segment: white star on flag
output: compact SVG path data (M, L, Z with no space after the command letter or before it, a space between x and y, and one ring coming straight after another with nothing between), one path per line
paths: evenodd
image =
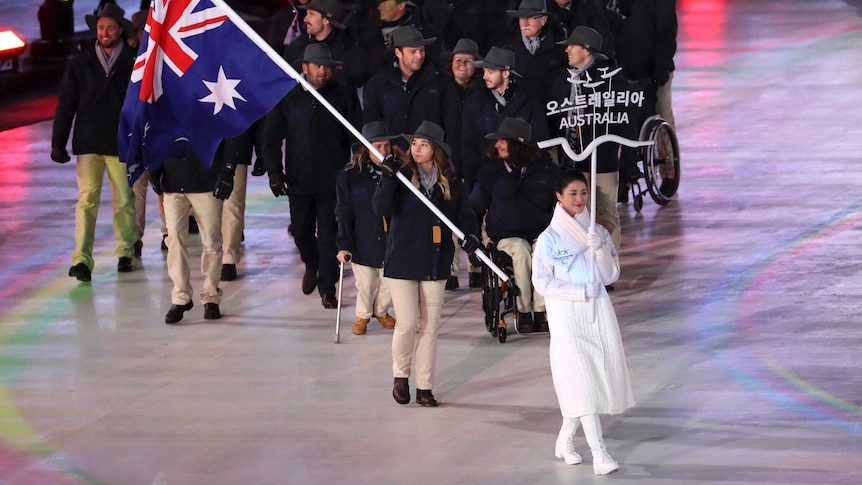
M245 101L247 100L237 92L235 88L242 81L239 79L228 79L224 73L223 67L219 67L218 80L214 82L203 80L203 82L210 91L210 94L205 97L197 100L201 102L209 102L214 103L213 111L213 115L218 114L225 104L236 111L236 107L234 103L234 99Z

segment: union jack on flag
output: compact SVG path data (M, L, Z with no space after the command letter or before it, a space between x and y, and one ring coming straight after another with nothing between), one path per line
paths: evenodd
M222 139L237 136L269 111L297 82L279 65L280 57L267 45L221 0L154 0L148 16L143 37L122 110L118 135L121 161L126 162L131 186L145 169L156 170L166 158L184 156L186 143L190 143L200 159L209 166Z

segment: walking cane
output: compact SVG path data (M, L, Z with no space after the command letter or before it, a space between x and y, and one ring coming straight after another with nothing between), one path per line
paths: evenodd
M337 302L336 330L335 335L335 343L340 343L340 330L341 314L342 300L343 286L344 268L345 262L350 262L350 255L345 255L343 259L340 263Z

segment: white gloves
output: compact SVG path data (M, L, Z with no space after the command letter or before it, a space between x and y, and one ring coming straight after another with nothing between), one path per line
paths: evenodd
M601 295L601 291L602 287L601 283L597 281L593 282L589 282L584 284L585 288L585 296L589 299L595 298Z
M599 251L603 245L601 236L592 230L587 233L587 246L594 251Z

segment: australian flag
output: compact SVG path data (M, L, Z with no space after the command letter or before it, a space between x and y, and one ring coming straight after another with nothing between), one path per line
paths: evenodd
M147 169L157 169L166 158L183 156L187 143L191 144L198 157L209 166L222 139L237 136L269 111L297 83L278 62L284 62L221 0L155 0L149 12L143 37L122 110L119 131L119 157L127 166L130 186Z

